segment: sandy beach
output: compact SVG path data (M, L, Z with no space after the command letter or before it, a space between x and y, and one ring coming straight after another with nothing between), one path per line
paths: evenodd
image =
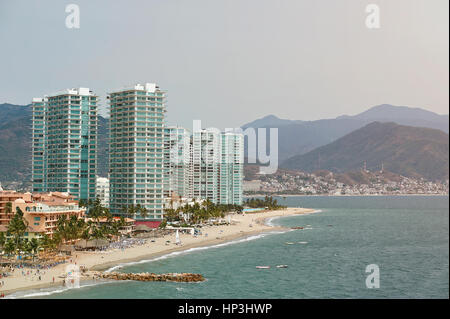
M231 215L231 225L213 226L206 226L201 228L202 235L195 237L189 234L180 234L181 245L175 245L175 234L167 235L163 237L155 238L155 243L148 239L146 244L121 250L122 249L115 249L102 252L75 252L72 256L73 262L80 266L84 266L91 270L106 270L114 266L130 262L149 259L168 254L172 252L186 250L190 248L205 246L209 246L264 232L284 229L281 227L276 227L266 224L266 220L272 217L312 213L314 209L298 208L288 208L283 210L253 213L249 213L241 215L235 214ZM56 286L62 286L64 279L59 277L64 274L67 264L62 264L40 273L41 279L40 281L36 275L22 276L22 270L26 271L30 269L15 269L13 275L0 280L4 282L4 285L0 287L0 293L7 295L20 290L25 290ZM93 278L88 278L81 276L85 280ZM169 244L165 243L170 240Z

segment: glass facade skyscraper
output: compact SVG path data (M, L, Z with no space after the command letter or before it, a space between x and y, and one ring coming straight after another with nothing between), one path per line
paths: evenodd
M41 98L34 98L32 103L33 111L33 131L32 160L33 191L44 192L54 191L67 192L77 198L86 200L95 199L96 171L97 163L97 106L98 98L87 88L80 88L76 89L69 89Z
M169 127L165 127L164 142L164 197L169 198L175 195L187 198L191 198L192 194L190 186L190 182L192 173L191 166L191 152L190 131L184 128L177 126L171 126Z
M243 135L231 132L221 132L217 129L195 129L191 137L189 130L178 126L165 126L166 94L156 84L147 83L109 92L110 117L109 166L110 188L109 204L111 213L118 215L125 213L124 208L138 204L147 209L147 216L131 216L139 221L162 220L166 201L174 195L185 198L208 199L214 203L229 204L242 204L243 160ZM33 191L38 192L60 191L69 193L79 199L96 199L97 149L97 132L98 128L97 111L98 97L87 88L66 90L40 98L34 98L32 102L33 116L32 139L32 169Z
M201 129L193 132L192 143L192 195L194 198L207 199L214 203L218 203L219 168L220 162L220 132L216 129Z
M216 204L232 204L241 205L243 201L243 187L244 139L243 134L234 132L221 132L215 128L195 130L191 137L186 129L174 126L165 128L165 140L164 165L165 169L164 180L164 197L168 202L174 194L187 198L207 199Z
M232 204L241 205L243 200L243 180L244 176L243 172L244 154L244 139L243 134L228 132L223 132L221 135L221 145L219 173L219 193L218 195L220 204Z
M32 103L32 187L34 192L45 192L47 188L47 162L46 139L46 124L47 98L33 98Z
M110 113L110 209L112 214L121 214L123 207L139 204L148 209L148 215L145 220L161 220L163 215L164 137L165 92L161 91L157 85L152 83L147 83L143 85L139 84L109 93ZM139 220L144 220L139 214L135 218Z

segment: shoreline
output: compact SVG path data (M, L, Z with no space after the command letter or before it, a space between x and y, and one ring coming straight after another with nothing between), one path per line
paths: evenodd
M357 194L348 194L338 195L332 194L334 195L326 194L312 194L308 195L304 194L259 194L243 195L244 198L261 197L267 196L276 197L375 197L380 196L378 197L386 196L384 197L393 196L426 196L424 197L433 196L449 196L448 192L447 194L363 194L365 195Z
M308 214L319 212L317 209L299 208L289 207L285 209L258 213L253 213L241 215L232 215L232 224L220 226L208 226L201 228L202 234L208 234L208 237L202 236L196 238L191 235L181 233L180 237L183 244L180 246L176 246L171 242L175 238L174 234L163 236L165 237L155 238L155 243L150 242L150 237L147 244L126 249L122 251L115 249L111 251L103 252L75 252L75 264L80 265L87 266L88 271L106 271L112 268L136 262L148 262L153 259L167 255L176 252L182 252L194 248L209 247L230 242L260 234L281 231L286 231L290 229L285 227L267 225L268 218ZM1 279L5 281L5 286L0 288L0 293L4 293L6 298L11 294L23 291L47 288L60 287L64 290L63 279L58 277L64 270L68 263L60 265L48 270L40 283L27 281L27 278L21 277L8 277ZM92 281L92 277L80 276L80 282ZM167 246L165 241L170 239L171 243ZM51 281L54 276L55 282ZM22 270L15 270L16 273Z
M192 248L207 247L215 246L215 245L234 241L235 240L242 239L254 235L263 233L266 231L259 230L255 231L249 232L232 235L227 236L220 239L212 239L208 241L190 244L172 248L167 250L138 257L127 259L123 259L118 262L109 262L93 266L90 270L95 271L100 271L105 272L112 268L120 266L126 267L128 263L129 264L137 262L142 262L144 263L153 259L167 255L168 255L174 252L181 252L186 251ZM285 230L288 228L280 227L274 227L273 231L280 230Z

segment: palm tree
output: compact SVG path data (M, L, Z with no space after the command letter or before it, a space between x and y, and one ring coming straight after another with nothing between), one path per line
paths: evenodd
M5 211L6 217L9 217L12 213L12 204L11 202L7 202L5 206Z
M145 219L148 215L148 209L144 206L143 205L140 209L139 213L140 213L141 218Z
M4 249L7 254L10 255L16 250L16 246L13 240L12 239L8 239L5 244L5 245Z
M28 242L30 249L33 255L33 261L35 257L35 256L38 252L40 247L40 243L39 242L36 238L32 238L31 241Z
M60 243L66 242L69 237L69 233L67 225L67 216L65 215L61 215L58 219L56 227L56 229L53 234L56 242L59 244Z
M84 199L80 199L78 202L79 207L87 207L87 201Z
M40 239L40 246L42 247L46 250L50 250L54 248L54 245L55 241L50 238L47 234L44 234Z
M23 237L28 227L28 223L23 217L23 213L20 208L17 207L16 212L10 222L8 226L8 231L7 233L12 235L15 245L15 249L19 251L19 257L20 255L20 251L23 245L22 240L23 242Z
M125 206L122 207L121 210L124 215L129 218L133 218L139 210L140 204L136 205L132 204L131 205Z
M97 246L98 240L99 239L104 239L106 236L107 232L105 228L105 225L104 225L100 227L94 227L91 234L91 237L95 239Z
M5 245L6 241L6 237L4 232L0 232L0 247L3 247Z
M86 243L91 237L91 233L93 228L93 224L92 221L87 221L89 222L85 223L85 227L83 229L81 233L80 238L84 239Z
M125 205L124 204L121 208L121 214L128 217L128 207Z
M175 221L177 216L177 214L175 210L171 208L167 208L169 209L165 209L165 216L168 222L169 221Z
M90 205L91 208L89 210L89 217L96 219L96 220L98 224L99 219L104 216L105 212L105 209L101 204L99 197L97 197L95 201L89 200L91 204Z
M159 228L164 229L167 225L167 220L166 219L162 219L164 220L160 223Z
M32 254L32 249L31 245L29 241L24 241L22 246L22 250L26 252L27 256Z

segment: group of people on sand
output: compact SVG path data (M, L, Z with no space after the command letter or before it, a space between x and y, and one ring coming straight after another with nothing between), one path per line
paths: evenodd
M45 275L46 272L42 270L38 269L35 270L33 274L33 270L26 270L22 269L21 272L22 276L30 278L33 281L35 279L39 281L42 280L42 276Z
M119 249L123 250L128 248L132 248L132 247L145 245L147 243L147 239L135 238L128 238L122 240L110 243L109 247L108 247L104 250L113 249Z
M0 279L5 278L3 277L8 277L13 270L11 267L4 267L6 268L1 268L0 271Z

